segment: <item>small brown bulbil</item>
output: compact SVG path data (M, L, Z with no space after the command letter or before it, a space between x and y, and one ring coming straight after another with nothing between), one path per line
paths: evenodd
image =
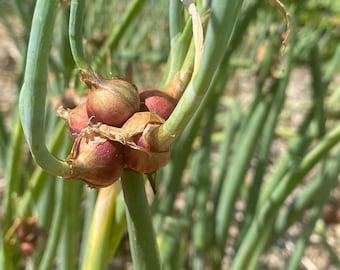
M119 127L132 115L139 110L140 104L140 98L136 86L124 80L118 78L106 79L93 72L81 70L81 80L85 82L89 87L86 105L88 115L93 123L100 122L109 125Z
M58 116L59 116L64 119L67 123L68 124L71 137L74 139L79 135L82 130L83 129L87 127L89 123L89 118L87 114L86 106L86 102L82 104L78 105L72 109L64 109L63 107L59 107L57 111Z
M118 142L111 141L97 135L80 134L74 142L70 157L67 160L72 168L72 178L76 178L82 180L92 187L104 187L112 184L119 178L122 173L124 167L123 152L122 145Z
M74 109L70 110L70 112L68 122L69 127L71 136L74 139L80 134L81 130L85 128L88 124L89 123L89 119L86 108L86 103L76 106Z
M177 103L177 100L165 92L159 90L153 89L143 89L139 91L139 92L141 103L141 111L148 111L156 113L159 116L165 120L168 119L168 118L174 109Z
M29 257L33 254L36 249L36 247L34 243L28 242L23 242L21 243L20 244L20 253L21 253L23 257Z
M27 257L31 256L37 249L42 240L46 237L46 231L41 227L37 224L37 218L35 217L30 217L26 219L13 224L16 228L15 231L17 240L19 244L19 249L22 256L26 258Z

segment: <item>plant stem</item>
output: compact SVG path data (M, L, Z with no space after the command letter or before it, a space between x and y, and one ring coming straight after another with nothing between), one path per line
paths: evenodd
M83 34L82 29L83 31L83 20L84 16L85 0L78 1L80 0L72 0L70 9L69 30L69 37L70 47L72 52L73 58L78 68L85 68L89 66L86 61L84 55L84 50L82 40Z
M108 236L112 226L114 217L116 201L119 190L120 192L119 182L115 182L114 184L109 186L105 188L100 189L97 199L95 208L93 214L91 226L89 234L88 239L87 245L82 266L82 270L93 269L104 269L106 265L107 261L107 257L109 246L111 238Z
M243 1L220 0L212 1L211 9L212 15L208 25L202 58L200 67L196 76L192 79L174 111L167 121L161 126L158 132L158 140L160 145L170 145L183 130L190 120L201 102L205 92L208 88L210 84L214 74L222 59L221 55L223 55L226 49L236 22Z
M283 178L273 191L269 197L264 203L250 227L236 256L233 262L231 269L246 269L247 261L251 255L259 240L259 235L263 231L267 231L279 207L296 186L318 161L328 153L332 147L339 143L340 139L340 126L338 126L325 135L322 141L313 148L305 157L297 169L291 172Z
M286 230L291 226L293 222L303 217L303 213L314 205L316 200L324 196L328 196L328 192L334 188L337 184L337 176L339 175L340 167L337 166L337 161L340 157L340 148L338 152L334 157L330 157L327 161L325 165L326 167L314 180L309 182L299 193L297 197L291 205L286 209L284 209L276 219L271 234L271 243L274 243L280 235L283 235ZM326 195L322 194L325 193Z
M12 136L10 142L10 147L6 154L6 165L4 162L6 184L7 188L4 190L2 203L2 207L3 213L7 214L4 219L3 228L7 229L10 224L15 213L15 207L13 203L13 193L15 193L18 187L20 181L21 163L17 162L22 154L23 138L23 134L20 123L20 122L17 116L15 122L12 132Z
M44 182L46 178L46 174L44 172L41 168L37 167L33 172L29 180L28 187L25 191L21 197L20 204L16 208L16 213L17 217L22 218L26 216L29 211L30 205L34 199L34 197L38 198L44 190ZM63 137L65 133L65 124L61 122L55 129L54 135L51 140L50 148L53 153L59 152L64 142Z
M65 198L66 181L58 181L57 184L58 192L59 196L56 204L54 208L54 214L53 219L49 233L49 237L45 247L44 253L40 264L38 269L51 269L54 261L57 248L60 237L61 231L64 225L63 212L63 207L65 207L65 203L64 196Z
M291 256L287 264L286 269L289 270L297 269L299 265L305 249L309 242L310 236L313 232L317 221L320 217L321 212L324 205L329 198L330 192L332 188L333 188L337 181L340 170L338 164L338 160L340 152L339 150L336 156L325 160L322 168L320 173L317 178L321 178L320 179L322 183L322 189L320 186L317 196L313 196L314 205L310 211L309 216L310 216L308 222L304 226L303 232L294 248L294 252Z
M67 163L56 158L47 150L45 139L45 113L46 91L49 52L58 3L58 0L52 0L48 1L42 0L37 0L33 18L32 27L28 48L24 81L19 98L19 109L23 130L31 152L35 160L44 170L53 175L66 176L70 174L70 169Z
M169 31L170 41L172 42L175 37L179 34L181 33L184 22L183 21L184 16L183 15L183 6L181 2L179 1L169 1Z
M108 38L105 43L99 51L98 58L97 60L96 58L96 63L100 63L100 60L102 60L106 54L108 49L112 52L118 44L125 31L131 23L137 16L141 9L145 1L146 0L133 0L135 1L131 2L122 16L120 20L120 24L113 30Z
M161 269L158 248L153 227L151 214L146 195L143 177L138 173L131 171L125 171L122 177L122 186L126 207L126 212L130 242L133 264L135 270L144 269L150 269L154 270Z

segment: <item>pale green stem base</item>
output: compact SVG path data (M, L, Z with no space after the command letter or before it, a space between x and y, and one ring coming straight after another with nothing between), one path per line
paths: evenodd
M122 185L126 206L126 212L129 234L130 244L134 270L145 269L150 269L154 270L161 269L160 264L158 248L153 227L151 214L145 191L144 180L141 174L131 171L125 171L122 177Z

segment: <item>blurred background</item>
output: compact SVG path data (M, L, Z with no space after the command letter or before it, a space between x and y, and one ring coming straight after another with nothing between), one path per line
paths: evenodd
M227 269L240 247L256 212L265 183L271 179L287 153L292 164L285 167L281 180L293 170L294 157L304 158L324 137L327 132L339 125L340 111L340 2L327 0L283 1L292 19L291 37L287 48L289 56L281 52L281 37L287 26L284 16L268 1L246 0L243 5L230 47L220 55L229 54L220 74L224 79L216 82L217 97L204 103L202 113L197 114L174 147L171 162L157 174L157 194L153 194L147 183L146 188L154 219L154 223L164 269ZM47 175L36 166L26 146L18 117L18 96L22 83L28 42L35 1L0 0L0 193L1 209L0 214L3 260L12 259L15 269L76 269L81 265L97 192L78 181L66 181ZM255 269L289 269L324 269L340 269L340 228L339 141L299 178L293 188L289 190L274 215L274 220L267 228L271 235L262 249ZM86 2L84 21L84 44L87 56L96 71L106 76L118 75L128 78L140 88L159 88L164 78L171 48L168 1L118 1L99 0ZM54 31L49 63L46 123L46 136L49 147L57 157L64 158L68 155L72 143L64 123L55 116L55 109L61 105L71 108L82 101L87 90L79 80L68 42L69 1L60 1ZM230 180L227 172L238 164L242 182L232 197L232 217L227 230L227 241L222 248L224 256L220 258L212 223L223 197L223 182ZM245 151L242 138L252 127L244 124L255 111L257 93L281 92L277 110L269 111L267 115L277 115L276 119L265 118L254 139L248 147L249 157L238 157L238 151ZM132 269L125 223L117 223L121 229L111 232L110 237L119 239L108 253L106 269ZM294 215L285 220L285 215L289 215L290 207L295 209ZM121 25L128 11L132 12L131 18ZM325 172L330 172L329 181L322 181ZM301 255L294 264L292 257L295 252ZM311 129L308 121L314 122L311 135L305 131ZM298 147L293 141L297 138L303 138ZM278 216L282 216L282 223L275 226ZM268 132L265 124L273 121ZM27 233L35 240L27 240ZM135 11L130 10L135 3ZM265 158L262 167L262 154Z

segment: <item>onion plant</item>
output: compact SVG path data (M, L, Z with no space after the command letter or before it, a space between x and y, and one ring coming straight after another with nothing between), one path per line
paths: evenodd
M290 227L299 224L304 227L295 244L296 250L286 262L285 269L299 269L301 259L333 189L338 185L340 170L339 88L332 81L339 74L340 44L334 40L339 34L329 26L335 23L329 19L317 28L315 12L321 7L326 13L340 12L339 7L326 1L318 6L314 1L266 1L252 0L142 1L78 1L39 0L7 3L0 9L1 20L21 55L18 71L17 99L9 127L7 117L0 113L0 151L2 180L0 194L1 205L0 218L1 224L0 269L53 269L110 269L132 265L133 269L256 269L263 267L262 258L277 246L278 239L284 238ZM73 169L68 161L72 142L64 122L56 116L56 105L76 104L87 92L80 80L80 71L92 70L107 77L118 76L127 78L139 88L165 89L169 84L182 94L173 112L152 135L156 146L171 149L171 157L166 166L151 174L143 174L125 168L121 178L108 187L91 188L77 179L72 179ZM311 73L311 84L303 95L307 103L299 115L302 121L291 127L283 125L283 117L290 114L287 93L293 71L303 64ZM243 81L249 81L247 100L243 100L245 90L236 86L241 72ZM284 146L279 155L275 156L279 140ZM335 253L325 239L325 246L330 254ZM339 267L339 261L333 255L331 263ZM118 257L126 260L123 265L117 266ZM24 34L14 31L19 24Z

